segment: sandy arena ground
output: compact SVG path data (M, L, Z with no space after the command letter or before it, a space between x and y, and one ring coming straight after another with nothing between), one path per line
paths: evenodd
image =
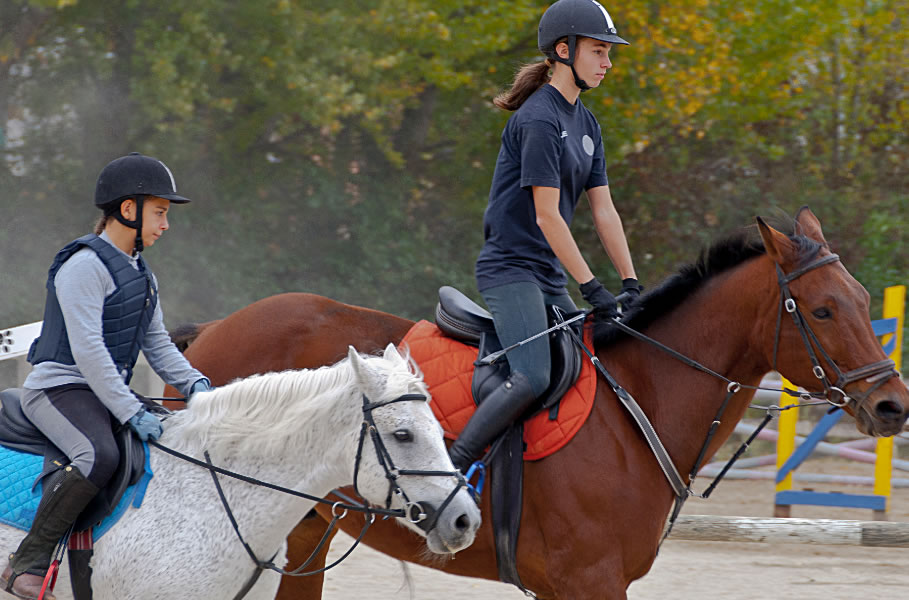
M673 541L671 537L664 546L650 573L630 587L629 596L632 600L694 599L701 600L747 600L768 599L833 600L852 598L872 600L904 596L909 588L909 549L741 543ZM517 600L524 597L516 588L500 583L455 576L409 564L411 580L409 589L400 563L367 547L360 547L347 560L328 574L323 599L328 600L455 600ZM773 513L774 486L772 481L729 481L721 483L709 500L692 499L686 505L684 513L770 517ZM871 510L795 506L792 512L793 517L872 520ZM842 460L821 459L812 461L801 467L804 471L872 476L874 466L850 464ZM909 522L909 488L896 488L892 497L889 520ZM818 491L840 491L844 493L871 494L869 487L815 484L809 487ZM331 551L336 553L351 541L338 535ZM904 473L895 470L894 477L905 477ZM794 490L809 486L796 484ZM701 481L701 490L709 482Z

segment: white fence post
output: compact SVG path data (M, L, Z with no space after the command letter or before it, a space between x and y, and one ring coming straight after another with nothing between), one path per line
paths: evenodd
M32 342L40 333L42 321L32 323L0 330L0 360L15 358L27 354L27 353Z
M40 333L42 321L14 327L0 329L0 370L0 389L19 386L28 374L30 368L25 359L32 342Z

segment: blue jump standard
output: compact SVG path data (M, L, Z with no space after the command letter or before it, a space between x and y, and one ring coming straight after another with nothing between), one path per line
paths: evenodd
M775 493L775 505L812 505L869 509L882 511L886 510L887 497L876 495L864 495L827 492L801 491L786 490ZM841 418L844 413L839 409L835 409L824 416L811 433L795 451L778 471L775 482L779 483L808 457L828 432Z
M838 507L868 509L884 511L886 507L886 496L848 494L832 492L794 491L782 491L775 494L775 505L812 505Z
M868 509L886 511L887 505L887 497L878 495L865 495L830 492L798 491L788 490L775 493L775 504L783 506L792 505L812 505ZM777 472L776 483L779 483L808 457L831 429L841 418L844 413L838 408L834 408L821 419L811 433L792 454ZM876 337L895 333L898 323L897 317L871 321ZM896 336L894 335L883 347L885 354L890 355L895 348Z

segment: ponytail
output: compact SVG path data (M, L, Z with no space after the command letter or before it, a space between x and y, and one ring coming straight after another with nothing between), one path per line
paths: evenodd
M504 110L515 111L536 91L551 80L549 73L553 63L548 57L546 60L523 65L515 76L511 89L498 95L493 101L496 106Z

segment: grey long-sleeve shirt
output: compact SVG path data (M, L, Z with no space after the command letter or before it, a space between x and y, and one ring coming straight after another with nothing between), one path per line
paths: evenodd
M35 366L24 382L24 387L38 390L71 383L87 383L119 422L124 423L140 409L141 405L129 389L120 375L103 339L102 313L105 299L117 289L108 270L91 248L83 248L70 257L59 269L54 280L57 298L62 312L75 365L67 365L51 361L42 362ZM149 328L140 347L149 364L164 381L188 397L193 383L206 377L192 367L171 341L164 325L160 294ZM125 254L134 268L138 269L137 260ZM112 243L106 233L102 233L99 238Z

